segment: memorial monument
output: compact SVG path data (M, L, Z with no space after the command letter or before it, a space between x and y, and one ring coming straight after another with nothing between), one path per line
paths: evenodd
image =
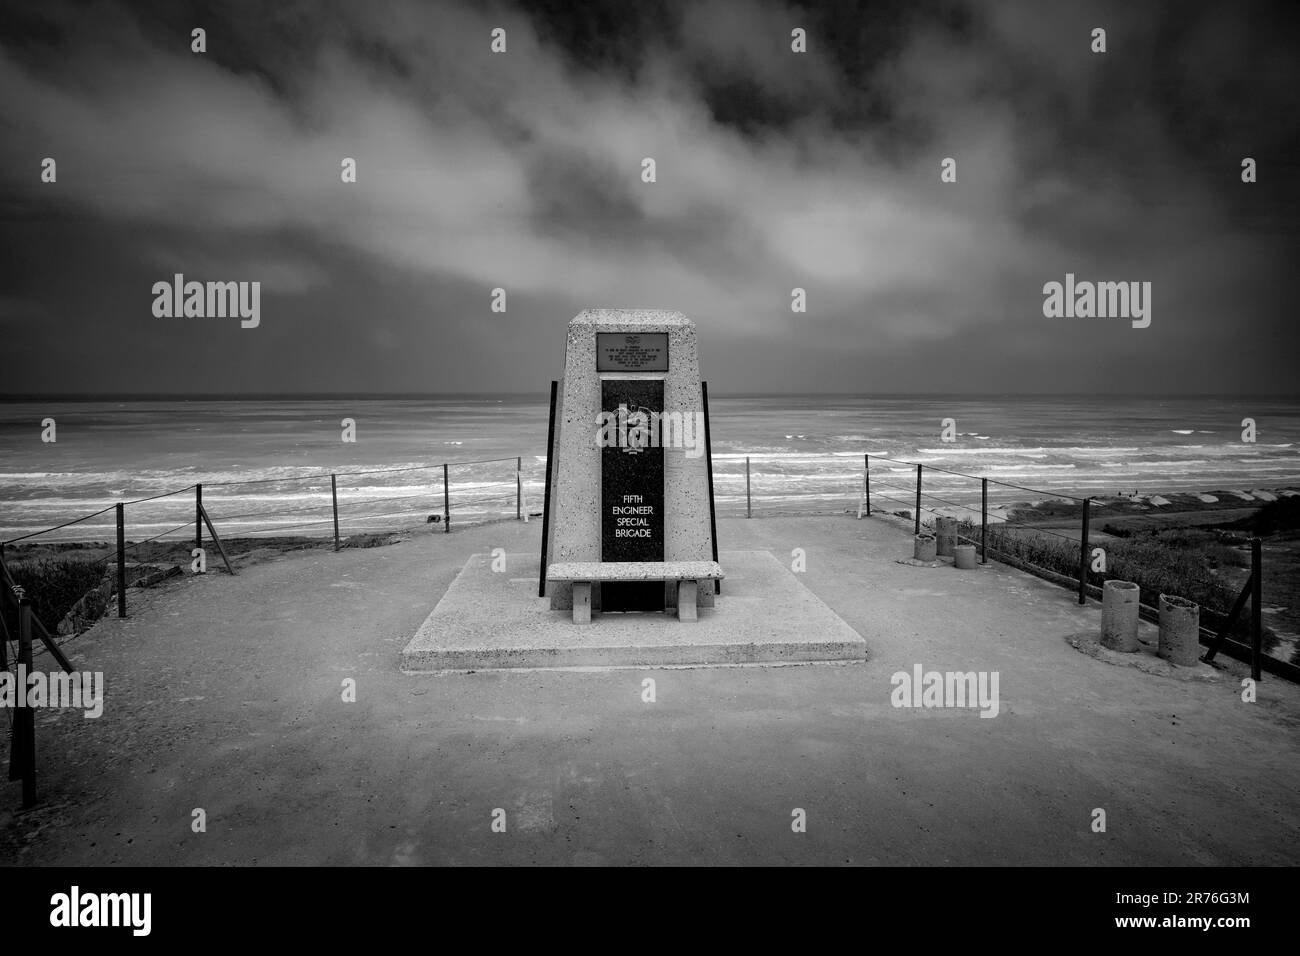
M548 471L550 475L543 545L544 590L553 609L574 609L574 620L585 624L591 612L676 611L682 620L695 620L695 607L712 607L721 569L716 563L705 412L695 324L678 311L586 310L569 322L563 378L558 388Z
M717 551L707 387L701 380L696 325L676 311L587 310L568 322L562 380L551 382L551 415L546 437L545 505L540 539L531 550L468 554L464 566L403 650L400 665L406 673L446 673L492 669L746 665L865 660L866 642L770 550ZM438 535L439 545L454 548L455 536Z

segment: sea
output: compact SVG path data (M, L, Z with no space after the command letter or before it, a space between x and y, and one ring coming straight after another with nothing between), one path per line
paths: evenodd
M115 504L123 501L128 540L193 538L195 485L201 483L204 506L222 536L331 535L336 496L341 534L426 527L441 530L445 513L453 526L540 513L545 478L548 398L547 394L365 399L120 400L0 402L0 541L112 541ZM719 515L853 512L861 502L865 455L869 455L873 506L894 511L912 507L917 463L923 466L926 499L978 505L982 478L989 478L989 502L1001 506L1051 497L1300 488L1300 398L872 395L712 395L709 411L715 496Z

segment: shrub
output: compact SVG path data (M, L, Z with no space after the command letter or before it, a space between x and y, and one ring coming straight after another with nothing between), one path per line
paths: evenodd
M59 623L69 610L86 592L100 584L106 569L105 560L83 557L61 556L27 561L17 561L9 565L11 577L32 601L34 614L51 634L55 633Z
M1088 572L1087 582L1099 588L1108 579L1129 580L1139 585L1142 603L1155 608L1162 593L1184 597L1221 616L1229 613L1242 587L1226 583L1211 571L1215 565L1249 566L1249 557L1222 543L1213 533L1197 529L1179 529L1165 532L1150 532L1106 543L1107 573ZM1037 529L1000 524L988 527L988 548L1024 563L1075 579L1079 573L1080 544ZM959 524L958 534L979 543L980 525L968 521ZM1249 615L1244 615L1233 631L1234 636L1248 643ZM1262 636L1265 651L1277 646L1278 638L1266 627Z

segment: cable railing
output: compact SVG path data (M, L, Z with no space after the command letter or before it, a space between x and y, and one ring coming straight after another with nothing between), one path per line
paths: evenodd
M12 535L0 541L0 563L17 544L21 562L46 545L73 547L101 538L103 553L77 555L76 582L107 580L116 596L118 616L126 617L126 587L149 573L149 567L128 567L128 563L144 565L158 558L150 544L175 547L193 541L192 556L206 561L205 533L230 573L235 573L224 543L290 536L332 540L336 551L356 537L370 537L428 526L447 534L456 526L530 517L528 496L533 480L525 481L522 455L423 465L300 473L270 477L200 482L118 502L49 526ZM363 483L367 478L424 472L429 477L397 486ZM79 537L71 539L69 529L76 529ZM128 529L137 532L128 542Z
M116 546L92 560L106 570L115 562L119 615L124 616L128 557L142 563L150 559L147 547L158 542L175 545L191 540L202 549L206 530L232 573L222 540L286 537L332 538L335 550L354 536L401 532L429 525L441 532L484 521L531 517L526 498L541 499L538 477L524 477L522 456L423 465L310 472L268 477L207 481L127 500L53 525L0 540L0 559L6 547L79 526L116 534ZM1103 549L1091 548L1091 509L1094 499L868 452L859 461L844 455L714 455L713 480L717 515L749 518L853 513L861 517L885 512L910 521L915 534L943 519L957 520L957 539L976 546L982 564L991 558L1073 587L1081 605L1119 572L1143 580L1148 604L1162 581L1176 582L1160 568L1139 568L1124 555L1127 546L1108 538ZM1226 619L1236 593L1206 581L1198 598L1211 620ZM366 484L362 479L408 473L415 480L401 484ZM1119 565L1097 564L1097 550L1120 555ZM509 477L481 469L514 462ZM126 541L128 516L138 538ZM1027 503L1015 496L1024 492L1042 500ZM765 470L755 474L751 458L762 460ZM114 512L110 523L87 524ZM1038 505L1055 503L1045 514Z
M799 455L737 455L715 456L713 462L717 508L719 515L752 517L791 514L841 514L862 504L863 491L870 489L872 498L888 499L911 510L916 507L915 483L905 477L904 470L913 475L919 463L877 454L850 456L839 453ZM1018 491L1080 503L1084 499L1057 491L1038 489L990 477L987 484L1000 500L989 499L991 519L1002 522ZM979 514L979 506L945 495L957 494L956 483L951 480L935 489L932 481L926 481L924 499ZM974 489L980 488L981 477L925 464L922 469L929 479L935 471L949 478L975 482ZM882 475L881 470L869 467L868 462L886 462L899 466Z
M1260 538L1252 536L1227 554L1244 566L1247 559L1232 552L1250 548L1249 575L1239 588L1215 577L1207 554L1184 548L1157 544L1138 545L1108 537L1102 547L1093 547L1091 520L1094 499L1040 489L868 453L864 455L859 517L872 515L872 501L882 498L905 507L891 514L910 520L917 535L946 521L951 539L975 546L982 564L990 557L1076 591L1080 606L1090 597L1101 600L1106 581L1131 581L1139 585L1142 617L1156 622L1159 598L1166 593L1194 600L1210 627L1201 627L1201 642L1211 648L1203 658L1207 663L1220 651L1251 664L1252 677L1258 681L1263 669L1300 681L1300 650L1293 649L1291 662L1265 654L1262 620L1262 564ZM927 491L923 480L929 470L979 483L980 507ZM1031 519L1018 518L1021 508L990 516L989 496L990 485L1025 492L1044 498L1024 509ZM910 488L871 475L873 458L915 468L915 485ZM1061 515L1035 514L1049 498L1070 503ZM1248 600L1253 605L1249 623L1243 621L1243 609ZM1077 532L1060 529L1077 521ZM945 508L926 506L935 500ZM882 484L895 495L879 491Z
M1248 560L1246 553L1256 539L1233 532L1214 532L1170 525L1148 537L1122 529L1126 513L1115 506L1125 498L1138 505L1137 495L1080 496L1063 489L1048 489L875 453L799 455L765 453L713 459L718 515L750 518L855 513L859 516L882 515L907 521L915 535L954 525L953 542L973 545L980 563L996 560L1073 590L1079 604L1101 598L1106 581L1133 581L1140 586L1143 617L1155 621L1162 593L1184 597L1201 606L1203 643L1250 663L1257 678L1260 668L1300 680L1300 646L1290 646L1285 635L1259 625L1259 614L1243 615L1239 590L1260 579L1259 559ZM1093 528L1098 512L1105 517L1101 533ZM1243 587L1236 569L1251 571Z
M507 457L411 466L345 471L321 471L260 478L206 481L119 502L55 524L0 539L0 547L42 537L112 513L117 505L134 506L192 493L201 502L206 488L209 504L246 499L259 504L253 511L222 512L223 521L235 521L310 513L339 511L342 503L341 519L355 522L370 517L382 517L392 512L382 512L369 515L345 505L351 504L366 507L395 501L425 499L429 502L428 511L439 514L439 522L445 522L453 504L459 520L466 520L468 507L486 502L501 504L513 502L522 510L526 483L522 473L522 457ZM381 486L369 491L362 489L350 496L347 482L360 477L420 472L444 472L435 476L425 489L413 494L380 494L385 488ZM476 465L510 463L516 464L509 477L499 476L492 483L498 487L509 486L509 494L480 495L473 477L458 483L448 471ZM314 491L328 500L311 507L274 508L270 494L224 494L230 490L271 485L285 486L309 483L307 488L287 495L295 499L311 497ZM277 530L275 523L259 528L251 525L234 530L240 535ZM151 516L155 525L164 525L168 512L160 511ZM112 531L112 520L95 524L94 529ZM455 495L444 501L443 484ZM171 514L189 506L179 502ZM470 490L457 492L457 483ZM332 494L340 500L329 500Z

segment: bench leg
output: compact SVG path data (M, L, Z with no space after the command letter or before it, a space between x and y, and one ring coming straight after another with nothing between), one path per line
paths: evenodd
M678 582L677 589L677 601L678 621L692 622L697 620L697 609L698 587L696 580L683 580Z
M590 582L574 582L572 586L572 618L574 624L589 624L591 620L591 590L592 586Z

